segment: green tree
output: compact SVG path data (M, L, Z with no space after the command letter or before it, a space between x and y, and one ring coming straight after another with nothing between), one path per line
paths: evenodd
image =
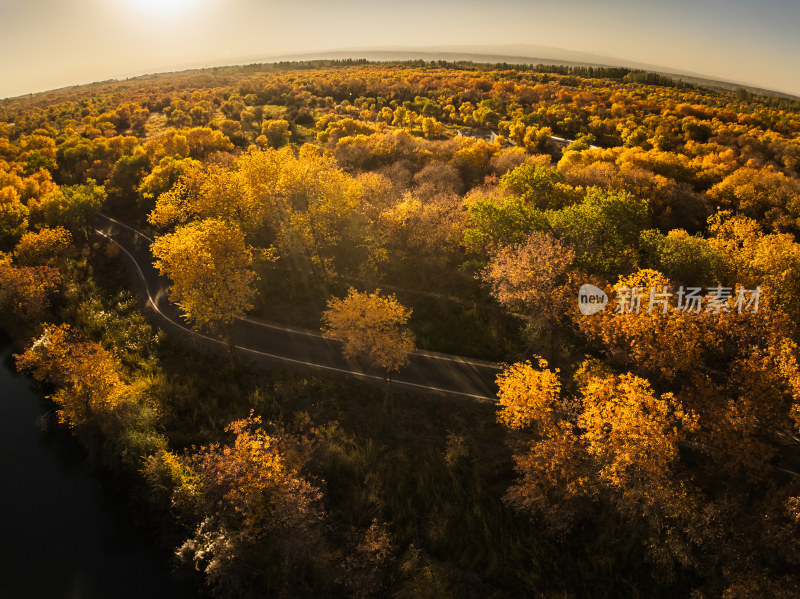
M640 247L647 267L660 271L673 281L692 286L709 287L722 281L726 274L726 263L725 256L705 239L699 235L693 236L681 229L671 230L666 236L653 228L641 232Z
M33 151L28 156L23 171L27 175L33 174L41 170L45 170L52 173L56 168L56 163L54 158L39 151Z
M35 214L50 228L63 227L71 232L75 236L79 236L88 239L95 219L106 200L106 192L104 187L96 185L94 181L90 179L85 185L63 186L58 190L47 194L35 204Z
M464 230L464 244L467 249L476 253L483 253L503 246L523 242L530 232L537 229L545 230L549 227L547 217L544 213L517 196L504 196L506 197L478 199L468 205L468 221Z
M115 164L110 176L105 185L109 197L117 201L120 206L129 208L135 205L138 195L139 186L150 169L150 164L146 155L141 154L121 157Z
M500 187L508 190L520 196L524 200L539 209L558 209L581 200L582 194L580 189L576 189L566 184L565 175L559 171L542 165L531 165L525 164L517 167L505 173L500 179Z
M555 235L575 248L577 268L606 276L613 276L634 270L638 261L636 248L641 233L649 224L648 201L636 198L627 192L591 188L582 202L556 211L548 212L549 221Z

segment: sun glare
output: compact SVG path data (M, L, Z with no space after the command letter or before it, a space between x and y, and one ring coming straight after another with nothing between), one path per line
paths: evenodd
M197 0L133 0L133 4L145 11L151 14L166 15L172 15L184 12L188 10L195 5Z

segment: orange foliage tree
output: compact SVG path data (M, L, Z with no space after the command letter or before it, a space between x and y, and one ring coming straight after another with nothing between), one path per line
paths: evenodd
M73 428L80 427L95 421L101 421L125 400L128 388L121 375L121 368L117 357L96 343L83 341L78 336L68 325L48 325L41 336L21 355L16 356L17 367L22 370L29 370L36 379L54 385L57 390L48 397L58 404L58 420Z
M523 243L501 248L493 252L488 266L481 273L481 278L491 286L493 296L503 305L520 310L528 319L535 331L544 329L548 331L551 361L557 357L557 328L564 320L573 297L569 269L574 258L574 253L571 248L548 233L533 231Z
M11 315L19 321L28 324L34 324L46 317L50 297L59 286L61 278L57 269L47 266L14 266L5 254L0 253L0 311L7 315Z
M294 576L299 574L295 569L309 564L324 563L326 552L321 527L324 517L321 492L291 466L281 449L281 440L266 433L261 418L250 413L248 417L231 423L225 430L233 436L231 444L215 444L201 447L190 458L188 466L198 479L193 483L194 474L181 476L185 484L188 480L192 493L199 494L199 526L177 551L179 557L207 575L207 582L212 588L239 596L269 570L276 571L278 576Z

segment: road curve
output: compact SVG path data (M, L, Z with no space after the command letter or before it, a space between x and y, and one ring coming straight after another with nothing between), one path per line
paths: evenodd
M383 377L379 371L363 368L353 361L344 359L339 341L324 338L318 331L266 322L245 316L235 322L236 347L244 353L297 366L382 381ZM417 349L412 355L409 364L394 379L393 384L428 392L452 395L479 400L497 401L495 379L501 367L496 363ZM168 301L166 290L170 284L154 267L150 247L152 238L130 226L106 215L99 215L96 232L118 246L131 261L144 285L149 304L157 315L179 330L212 343L221 344L219 340L193 330L185 324L176 306Z

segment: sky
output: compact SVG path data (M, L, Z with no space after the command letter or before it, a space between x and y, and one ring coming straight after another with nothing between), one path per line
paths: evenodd
M605 56L610 64L617 58L800 95L800 0L549 0L424 0L386 1L347 0L0 0L0 98L108 79L189 68L260 61L274 56L350 48L458 46L489 46L501 44L529 44L559 48Z

